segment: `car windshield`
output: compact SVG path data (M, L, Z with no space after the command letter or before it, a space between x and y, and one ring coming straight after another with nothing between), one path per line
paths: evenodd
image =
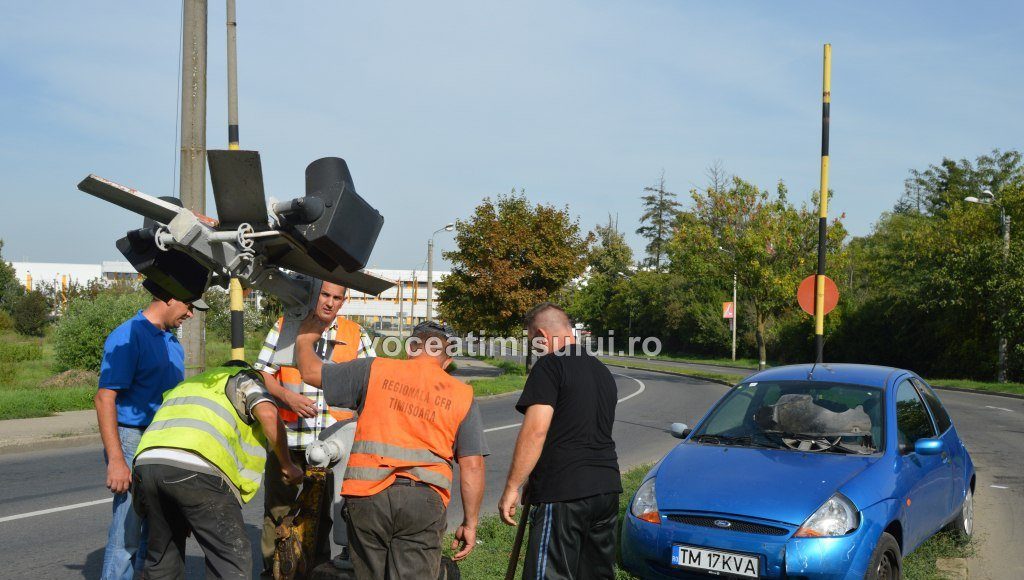
M811 381L760 381L740 384L725 396L690 439L703 444L761 447L828 453L869 454L879 452L883 447L882 409L883 393L881 389L857 385Z

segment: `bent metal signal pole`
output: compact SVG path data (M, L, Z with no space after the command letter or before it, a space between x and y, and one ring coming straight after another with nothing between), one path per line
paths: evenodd
M818 252L817 269L815 283L815 328L816 360L819 364L823 362L824 330L825 271L826 265L828 190L829 160L830 89L831 44L824 44L824 50L822 108L822 142L819 199Z

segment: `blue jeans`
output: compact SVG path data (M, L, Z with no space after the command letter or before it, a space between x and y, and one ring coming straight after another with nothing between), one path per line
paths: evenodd
M134 512L130 489L128 493L116 494L113 501L113 518L109 529L101 580L131 580L144 569L148 528L146 521ZM118 427L122 450L126 462L131 469L135 454L142 435L142 431L130 428ZM107 460L105 452L103 459Z

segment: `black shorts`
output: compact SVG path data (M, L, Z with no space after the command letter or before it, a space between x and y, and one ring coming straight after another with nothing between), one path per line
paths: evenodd
M608 493L576 500L532 505L529 516L529 539L525 557L523 579L568 580L594 580L615 579L614 571L619 493Z

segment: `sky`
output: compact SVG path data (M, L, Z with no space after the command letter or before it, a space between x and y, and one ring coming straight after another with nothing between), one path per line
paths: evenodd
M386 217L370 266L384 268L422 268L431 232L468 215L483 198L522 188L531 201L566 206L585 230L614 216L637 251L641 192L664 172L667 187L687 205L690 189L706 184L706 167L718 161L727 171L771 190L782 178L794 202L812 201L819 180L822 44L833 45L830 214L843 215L852 235L864 235L900 195L909 170L952 158L974 158L995 148L1021 150L1024 125L1024 4L1017 2L829 2L537 1L397 2L238 2L239 117L242 148L261 151L267 194L281 200L302 195L304 166L323 155L346 158L359 193ZM141 218L78 191L75 185L90 172L156 195L175 195L181 2L73 2L4 0L0 31L0 236L7 261L96 262L120 258L113 241L141 224ZM208 148L226 148L225 7L214 1L209 7ZM437 250L452 249L452 235L440 233Z

